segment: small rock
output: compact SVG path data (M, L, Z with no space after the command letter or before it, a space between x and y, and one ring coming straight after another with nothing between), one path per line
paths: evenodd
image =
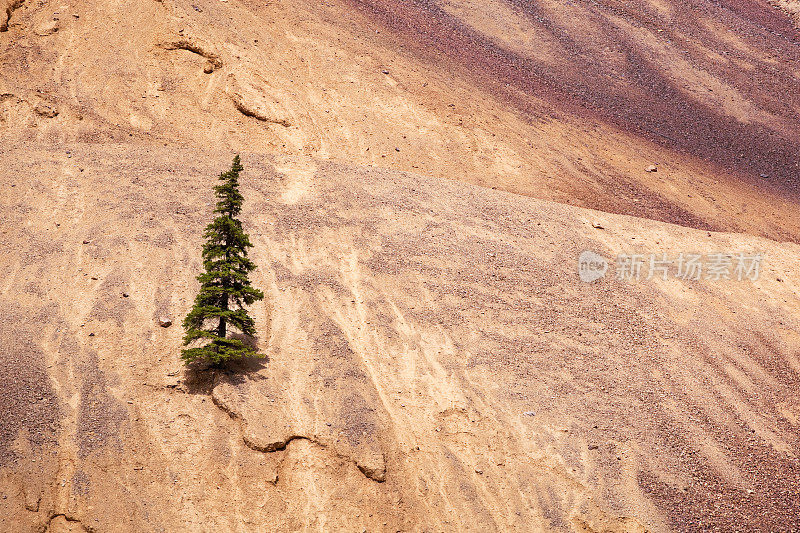
M599 223L595 222L591 224L593 228L598 229L604 229L604 227Z
M387 75L389 74L389 70L385 69L383 69L382 72L383 74Z
M85 245L90 243L90 241L86 240L84 240L83 243Z
M28 511L33 512L38 512L40 504L40 499L41 499L40 495L36 494L28 494L26 491L25 496L25 507Z
M526 416L535 416L535 412L531 411L527 411L523 413Z
M164 317L160 317L158 320L158 323L161 327L166 328L170 327L172 325L172 321L168 318Z
M386 479L386 468L384 458L382 454L378 453L364 460L359 460L356 464L357 468L368 478L373 480L379 483L383 483Z
M38 115L47 118L52 118L56 117L59 113L57 109L45 103L41 102L34 107L34 112Z
M653 173L657 172L658 168L654 165L650 165L644 169L647 172Z
M475 469L475 473L479 474L483 474L483 471L481 469L477 468Z
M124 298L128 298L129 296L129 294L127 293L122 293L122 295Z
M95 332L94 334L93 332L88 335L91 337L95 336Z
M34 33L39 36L48 36L53 34L59 31L59 20L55 17L40 24L34 29Z
M589 445L588 448L590 450L595 450L599 449L599 446L597 445Z
M206 74L210 74L214 72L214 66L213 64L209 62L204 66L203 71Z

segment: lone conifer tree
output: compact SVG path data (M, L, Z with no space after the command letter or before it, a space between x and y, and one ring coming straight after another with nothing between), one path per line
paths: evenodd
M247 275L257 267L247 256L247 251L252 245L247 234L243 231L241 222L236 218L240 214L243 197L239 191L239 174L243 169L237 154L230 170L221 174L218 179L223 183L214 187L218 200L214 212L218 215L206 228L204 234L206 241L202 249L204 272L197 277L202 286L192 309L183 322L185 332L184 347L203 341L204 345L187 348L182 351L182 359L188 364L199 359L205 359L216 365L232 359L261 356L239 339L228 338L228 326L232 327L249 336L256 334L254 322L244 307L264 298L262 291L252 287Z

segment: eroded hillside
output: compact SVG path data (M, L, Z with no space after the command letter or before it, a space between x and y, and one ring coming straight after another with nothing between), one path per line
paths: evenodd
M502 2L353 0L257 2L228 0L8 1L0 4L0 279L0 370L7 379L0 398L0 531L454 531L548 531L791 530L800 528L800 397L800 259L797 179L800 38L789 17L794 2L679 0ZM244 224L254 243L255 283L268 297L252 309L267 359L216 371L184 370L180 362L181 322L197 289L202 231L212 210L211 187L235 150L243 153ZM576 259L584 249L602 254L761 253L765 266L757 281L653 279L580 281Z
M131 0L124 2L16 2L7 32L0 35L0 130L13 138L99 142L134 138L154 142L307 155L352 164L365 164L466 181L554 201L703 228L745 232L797 242L796 194L800 172L797 161L800 100L799 36L786 14L764 2L657 1L617 2L475 2L460 0L434 2L344 1L222 2L218 0ZM644 172L651 165L658 165L658 173Z
M245 224L254 240L255 284L267 291L266 303L253 309L268 360L219 373L182 373L177 355L181 331L158 327L158 316L183 317L192 302L202 226L212 209L207 193L215 154L131 145L20 148L10 154L2 178L10 187L3 200L2 306L8 310L2 335L4 374L12 378L2 404L3 528L15 530L70 519L97 530L341 529L354 530L550 529L605 530L797 527L799 376L798 247L742 235L712 233L565 206L441 180L289 156L247 155ZM768 259L760 281L579 281L576 256L585 248L603 254L717 249L765 253Z

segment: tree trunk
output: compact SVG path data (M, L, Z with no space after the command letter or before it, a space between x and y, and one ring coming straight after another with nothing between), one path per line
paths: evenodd
M222 338L226 338L226 320L224 317L220 317L218 332L218 336ZM221 306L220 306L223 311L229 311L229 296L227 293L223 293L222 297ZM230 253L229 255L230 245L227 235L225 238L225 256L226 264L230 264ZM231 282L226 278L222 279L223 288L229 288ZM229 218L232 215L228 214Z
M221 316L218 329L218 336L222 338L226 338L226 318ZM225 294L222 301L221 308L224 312L228 310L228 301L229 299L227 294Z

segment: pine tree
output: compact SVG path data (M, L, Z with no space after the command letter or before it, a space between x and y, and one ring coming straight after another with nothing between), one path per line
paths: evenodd
M218 200L214 212L218 215L206 228L204 234L206 241L202 249L204 272L197 277L201 287L192 309L183 322L185 332L184 346L203 344L182 350L182 358L186 364L203 358L217 365L229 360L245 357L262 357L241 340L228 337L229 326L239 330L242 334L251 336L255 335L255 324L244 307L264 298L263 293L251 286L248 276L257 266L247 257L247 251L252 245L247 234L243 231L241 222L236 218L240 214L243 197L239 191L239 175L243 168L237 154L230 170L221 174L218 179L223 183L214 187Z

